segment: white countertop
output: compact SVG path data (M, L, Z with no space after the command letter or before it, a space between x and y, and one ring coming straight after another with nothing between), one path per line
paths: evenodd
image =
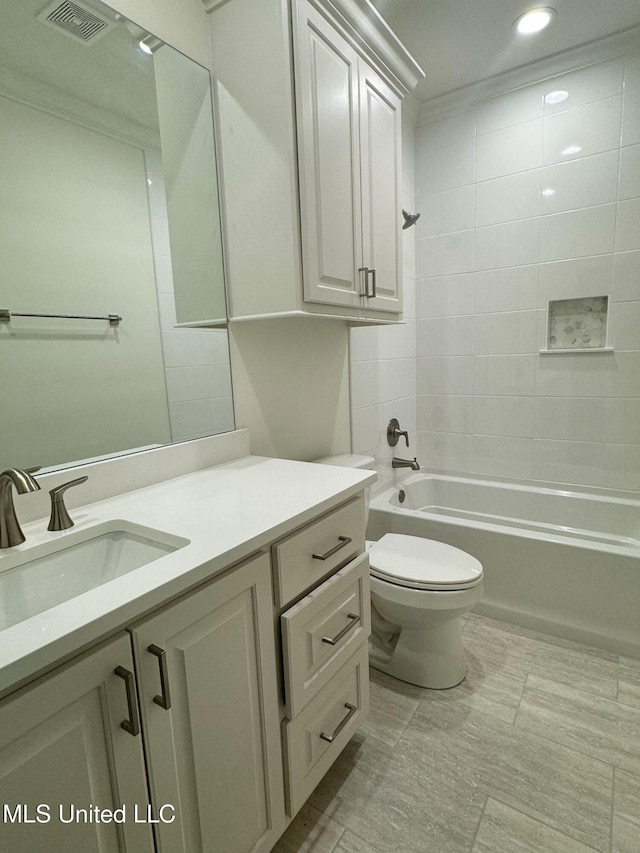
M34 547L110 521L121 520L189 540L189 544L155 561L0 632L0 696L78 652L138 620L143 615L201 583L362 490L376 479L376 472L262 457L246 456L227 463L76 508L70 511L76 525L68 531L48 533L46 518L22 526L27 542L0 554L0 572Z

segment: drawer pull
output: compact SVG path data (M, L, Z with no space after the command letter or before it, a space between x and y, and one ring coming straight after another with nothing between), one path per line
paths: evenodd
M336 728L333 733L329 735L323 732L320 734L320 738L330 743L335 739L358 709L357 706L345 702L344 706L348 711L347 715L343 718Z
M152 643L148 648L149 652L158 658L160 674L161 695L154 695L153 702L165 710L171 709L171 703L167 663L165 650Z
M332 556L348 544L352 542L352 538L344 536L339 536L338 539L339 539L338 544L333 547L323 554L317 554L313 553L311 558L324 561L325 560Z
M136 700L134 676L132 672L121 666L117 666L114 670L115 675L124 680L126 691L129 718L120 723L121 728L134 737L138 736L140 732L140 727Z
M322 642L334 646L360 621L360 615L352 613L348 613L347 616L350 622L337 633L333 638L327 637L322 637Z

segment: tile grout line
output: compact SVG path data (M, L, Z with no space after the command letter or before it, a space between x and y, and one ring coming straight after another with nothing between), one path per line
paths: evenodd
M614 853L613 842L614 844L614 830L615 808L616 771L617 769L615 765L613 765L612 780L611 810L610 833L610 853Z
M344 826L333 818L331 818L337 825L341 827L342 831L339 836L334 846L331 851L331 853L335 853L335 852L340 846L342 840L347 830ZM324 812L321 813L324 814Z
M470 853L473 853L473 850L475 847L482 822L484 818L486 809L490 798L488 794L485 799L485 800L475 833L469 849Z
M491 799L508 809L509 809L524 817L529 819L542 826L557 833L565 838L580 844L587 850L597 853L604 853L597 848L583 842L574 836L536 817L535 818L515 807L504 802L495 796L487 797L487 802Z
M531 671L527 671L527 672L521 692L512 725L515 729L518 715L519 714L522 702L529 680L530 675L532 674Z

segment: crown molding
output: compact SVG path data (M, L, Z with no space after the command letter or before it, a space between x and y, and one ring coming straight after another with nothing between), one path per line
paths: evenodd
M566 73L614 59L632 51L640 49L640 25L528 64L504 73L486 78L470 85L420 103L417 125L421 126L447 114L473 109L478 103Z
M369 0L310 0L319 10L335 14L347 35L360 52L376 64L381 61L401 85L403 95L412 91L425 74L421 67L400 41Z
M390 84L403 96L414 89L417 84L425 75L421 67L406 49L369 0L307 0L322 14L347 38L360 54L367 58L376 69L380 71ZM202 0L206 12L210 14L232 0ZM293 6L302 0L290 0Z

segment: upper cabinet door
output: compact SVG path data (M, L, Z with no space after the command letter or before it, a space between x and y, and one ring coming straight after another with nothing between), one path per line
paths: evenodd
M397 312L402 311L401 206L399 193L401 160L401 123L400 100L366 62L359 59L362 217L363 265L368 270L365 307L378 310Z
M360 268L362 263L360 188L358 55L315 8L305 2L298 7L299 16L296 61L296 102L298 114L298 147L301 202L301 220L305 300L343 306L359 307L361 303Z

